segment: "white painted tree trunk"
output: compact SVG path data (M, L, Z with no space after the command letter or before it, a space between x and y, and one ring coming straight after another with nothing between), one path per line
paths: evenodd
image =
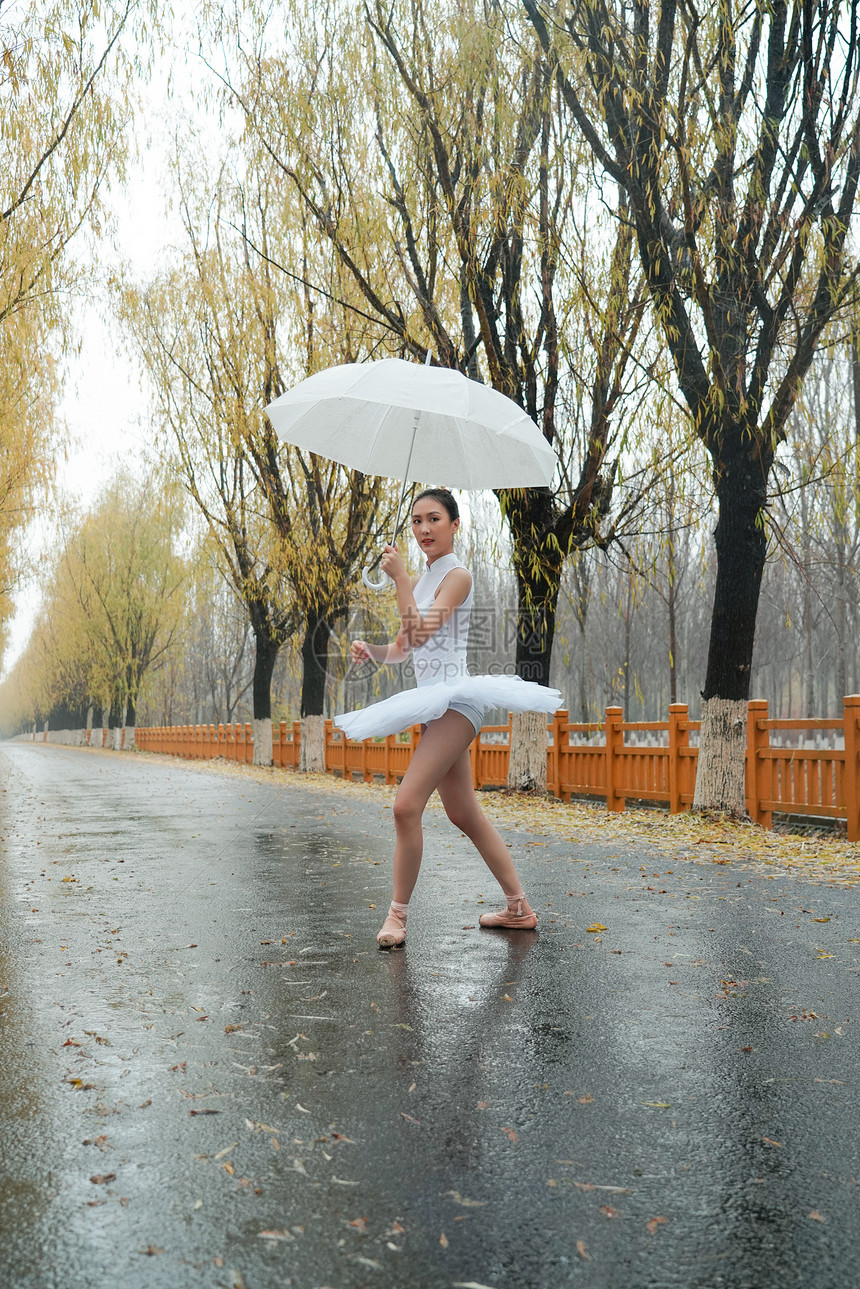
M304 772L325 772L325 722L323 716L304 716L301 722L301 730L299 764L299 771Z
M547 758L548 738L547 719L544 713L526 712L522 713L512 713L511 720L510 753L508 779L508 789L520 791L546 791L547 781Z
M122 748L126 751L133 751L135 747L135 726L125 726L125 740Z
M710 810L726 812L738 818L745 816L745 759L747 736L747 701L713 698L703 701L696 782L693 805L693 810Z
M271 766L273 762L273 732L271 719L254 719L252 723L253 729L253 764L263 766Z

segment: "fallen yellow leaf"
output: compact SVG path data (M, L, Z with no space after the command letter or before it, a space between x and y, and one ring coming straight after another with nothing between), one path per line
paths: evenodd
M599 923L595 923L586 928L586 932L591 933L598 933L607 930L607 927Z

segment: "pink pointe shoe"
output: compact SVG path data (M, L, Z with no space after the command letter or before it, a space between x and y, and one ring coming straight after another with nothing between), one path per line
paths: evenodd
M487 928L527 930L535 930L537 925L537 917L524 898L509 902L505 908L494 912L480 914L479 921L481 926Z
M406 914L397 910L392 905L377 936L377 941L379 948L388 950L401 947L405 943L406 933Z

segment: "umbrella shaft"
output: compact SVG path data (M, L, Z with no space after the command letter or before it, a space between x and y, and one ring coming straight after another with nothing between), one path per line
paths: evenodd
M420 411L417 411L413 422L411 442L404 475L404 479L396 514L391 545L395 544L399 527L400 515L408 486L409 476L409 471L414 448L417 430L420 418Z

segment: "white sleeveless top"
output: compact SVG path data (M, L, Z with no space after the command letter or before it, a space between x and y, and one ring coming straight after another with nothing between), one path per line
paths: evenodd
M422 645L414 648L412 654L416 682L419 687L437 683L453 683L468 676L466 662L471 611L474 598L473 585L463 603L456 608L442 627ZM433 606L436 595L446 575L455 568L467 568L453 552L435 560L417 582L413 592L418 610L423 615Z

